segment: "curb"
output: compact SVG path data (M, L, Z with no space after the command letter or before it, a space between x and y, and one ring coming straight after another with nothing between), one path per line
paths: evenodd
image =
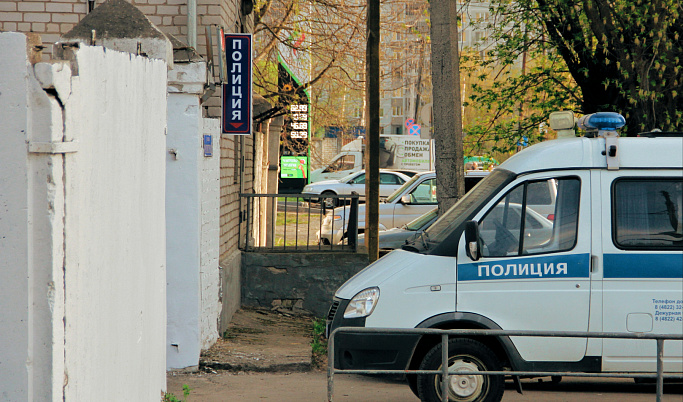
M276 364L261 366L246 364L236 364L236 365L228 363L212 362L200 362L199 368L204 371L217 370L237 372L253 372L264 373L287 372L307 372L312 371L312 364L304 362Z

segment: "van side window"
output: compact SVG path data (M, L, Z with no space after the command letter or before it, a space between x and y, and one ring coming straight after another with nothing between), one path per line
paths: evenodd
M484 257L506 257L564 251L572 249L576 242L578 223L578 215L580 188L579 178L560 178L521 183L506 194L487 214L479 223L480 235L484 245L482 252Z
M557 183L555 179L549 179L551 180L534 181L527 183L526 199L527 205L546 217L552 218L552 214L554 209L555 203ZM522 204L522 192L511 194L511 202Z
M613 216L613 238L616 246L623 249L683 249L683 180L677 178L673 179L634 179L628 178L615 181L612 194Z

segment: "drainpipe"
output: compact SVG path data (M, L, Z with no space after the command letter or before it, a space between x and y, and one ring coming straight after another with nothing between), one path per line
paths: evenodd
M188 0L187 7L187 20L188 36L187 34L188 45L196 49L197 47L197 0Z

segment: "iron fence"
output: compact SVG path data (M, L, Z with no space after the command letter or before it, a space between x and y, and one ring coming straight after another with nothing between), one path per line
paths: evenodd
M656 359L656 374L650 374L638 372L604 373L529 371L478 371L478 373L492 375L541 377L546 376L626 378L656 378L656 402L661 402L663 395L663 379L683 379L683 374L672 374L664 375L663 368L663 346L665 340L683 340L683 334L618 333L604 332L543 331L460 329L447 330L420 328L405 329L396 328L339 327L330 334L328 344L328 367L327 376L328 386L327 393L329 402L333 402L334 384L334 375L338 373L343 374L441 374L441 401L449 401L448 390L449 375L472 375L472 371L450 371L447 363L448 359L448 337L479 336L507 336L590 338L645 339L655 341L657 346ZM335 335L340 332L386 334L440 335L442 352L440 370L364 370L338 369L334 368L334 343Z
M246 202L241 202L239 233L239 248L245 251L272 252L321 251L357 251L358 225L358 210L359 198L358 194L348 195L331 195L323 197L309 194L251 194L241 193L240 197ZM326 232L337 233L343 231L342 241L327 241ZM334 205L349 205L349 208L337 208L338 219L335 219L335 209L327 206L325 200L334 200Z

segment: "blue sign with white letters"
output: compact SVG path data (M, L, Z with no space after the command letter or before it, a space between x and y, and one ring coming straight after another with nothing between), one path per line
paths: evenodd
M224 35L225 48L227 64L227 74L226 81L223 85L222 100L222 134L232 134L251 135L252 129L252 34L229 33Z
M461 264L457 266L457 275L458 281L514 279L568 278L589 278L590 258L588 254L552 254L536 257L514 258L480 261L475 263Z

